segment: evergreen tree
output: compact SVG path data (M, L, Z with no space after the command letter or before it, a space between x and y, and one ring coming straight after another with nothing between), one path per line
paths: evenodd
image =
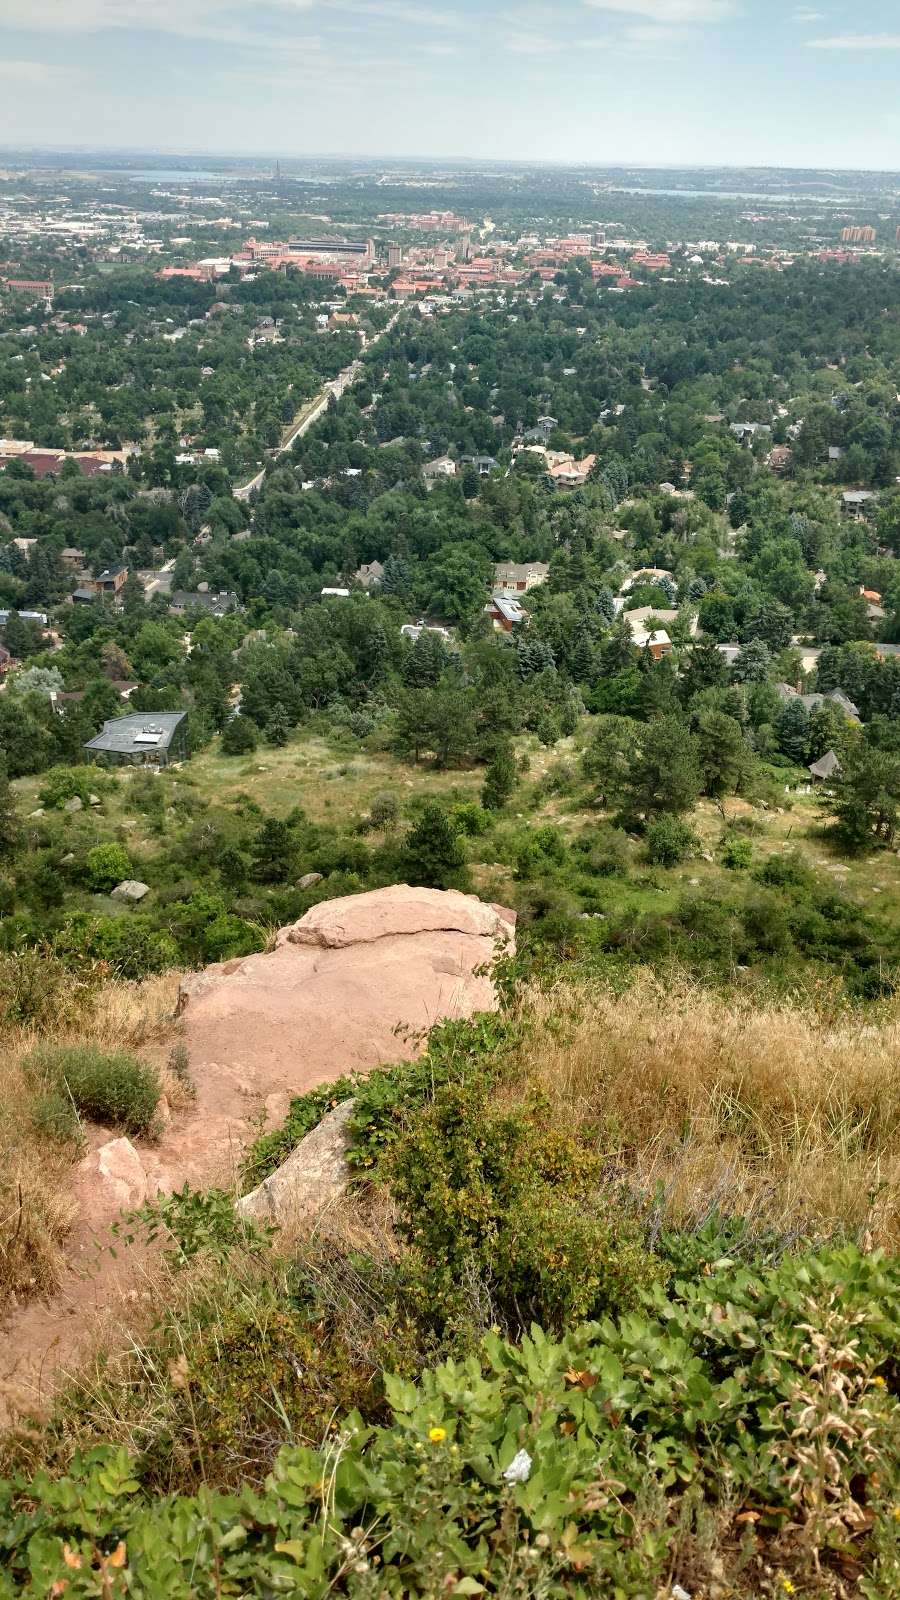
M850 848L860 850L873 847L878 842L889 845L893 843L900 817L900 755L876 748L865 740L848 753L836 778L834 799L828 805L837 818L840 831Z
M254 723L244 715L236 714L225 724L221 739L221 748L223 755L238 756L253 752L257 746L257 732Z
M13 659L21 661L33 651L33 634L28 624L18 614L17 610L10 610L9 616L3 628L4 640L6 647L10 652Z
M404 869L410 883L437 888L448 888L459 881L465 862L464 854L459 837L444 809L435 801L429 801L423 808L419 820L407 835L404 852Z
M284 747L288 742L290 734L290 722L286 711L283 705L276 704L271 713L267 725L266 731L269 742L276 747Z
M590 636L585 629L581 629L576 638L571 659L571 673L577 683L591 683L594 669L594 651Z
M268 817L262 824L253 842L252 849L252 875L256 881L264 883L280 883L291 879L297 867L298 842L289 821Z
M625 795L631 814L648 820L662 813L679 815L693 808L701 792L702 780L697 742L683 722L675 717L660 718L642 731L638 752L625 781Z
M771 665L771 652L763 639L752 638L742 648L732 667L732 676L735 681L743 683L761 683L766 681Z
M775 735L780 751L790 759L800 765L807 763L809 750L809 713L799 696L788 700L780 706L774 721Z
M401 556L394 554L389 554L385 561L381 590L385 594L405 595L411 586L411 574L409 563Z
M515 761L512 748L508 741L501 741L496 747L493 755L487 767L481 795L482 806L487 810L498 810L504 807L515 790L517 778Z

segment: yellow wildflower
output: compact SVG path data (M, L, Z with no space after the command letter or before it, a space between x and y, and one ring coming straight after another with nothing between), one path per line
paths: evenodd
M429 1429L428 1437L431 1442L437 1444L443 1442L446 1437L446 1430L442 1427L438 1426L434 1426Z
M873 1385L882 1388L886 1387L886 1381L884 1377L877 1373L871 1380Z

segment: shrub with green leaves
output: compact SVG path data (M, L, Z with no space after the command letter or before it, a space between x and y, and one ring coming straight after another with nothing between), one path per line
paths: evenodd
M723 842L721 856L723 865L730 870L746 870L752 865L753 857L753 846L749 839L730 831L726 836Z
M537 1094L508 1112L496 1107L496 1075L489 1068L441 1085L397 1138L388 1160L388 1182L398 1213L396 1227L410 1248L404 1264L410 1291L424 1320L443 1332L456 1321L460 1307L460 1282L477 1285L495 1320L518 1331L534 1320L558 1329L572 1320L633 1304L640 1288L653 1278L654 1266L624 1208L600 1183L601 1159L552 1124L544 1098Z
M439 1594L648 1600L690 1582L690 1593L885 1599L900 1592L898 1333L900 1326L900 1263L847 1246L795 1258L760 1272L721 1258L664 1291L656 1286L630 1314L572 1327L558 1340L536 1326L516 1345L491 1332L468 1358L427 1367L417 1383L387 1375L388 1416L373 1425L356 1409L336 1417L321 1450L293 1443L281 1449L263 1486L228 1495L205 1483L199 1494L146 1495L138 1459L109 1444L76 1454L61 1477L46 1471L0 1483L0 1595L132 1596L133 1600L210 1599L227 1594L429 1598ZM292 1395L292 1363L307 1373L321 1362L310 1324L289 1326L269 1308L263 1328L227 1326L224 1382L244 1368L248 1339L285 1348L283 1393ZM187 1351L179 1382L207 1417L209 1371Z
M48 809L60 808L69 800L78 798L87 806L91 792L101 794L110 787L112 781L108 775L93 766L52 766L42 776L39 794L42 805Z
M685 859L698 848L700 842L696 833L686 822L669 813L664 813L650 823L646 831L646 846L648 858L652 863L665 867L673 867Z
M87 852L85 867L85 875L88 886L96 892L106 892L130 876L132 871L132 863L125 848L112 840L95 846Z
M152 1066L125 1052L109 1053L87 1046L41 1046L28 1057L25 1064L26 1072L52 1106L58 1108L68 1101L78 1115L121 1130L128 1135L148 1134L152 1129L155 1109L160 1096L160 1084L157 1072Z

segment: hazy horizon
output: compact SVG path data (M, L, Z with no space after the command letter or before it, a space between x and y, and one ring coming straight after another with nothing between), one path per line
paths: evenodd
M895 0L860 0L856 6L742 0L563 0L556 8L537 0L517 10L460 0L434 5L412 0L52 0L4 0L0 32L0 144L238 155L242 125L253 153L282 152L287 158L401 159L649 166L750 166L879 171L900 169L900 118L895 91L900 35Z

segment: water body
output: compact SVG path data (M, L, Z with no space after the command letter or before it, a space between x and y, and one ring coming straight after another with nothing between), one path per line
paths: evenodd
M180 184L193 184L201 182L224 181L231 175L223 172L193 169L171 170L156 169L152 170L123 171L115 175L153 183Z
M715 189L700 190L683 188L655 188L647 186L630 186L614 185L606 192L667 197L746 200L763 202L770 204L808 202L812 201L828 204L847 204L851 197L830 194L826 195L810 191L802 194L785 193L781 191L758 192Z

